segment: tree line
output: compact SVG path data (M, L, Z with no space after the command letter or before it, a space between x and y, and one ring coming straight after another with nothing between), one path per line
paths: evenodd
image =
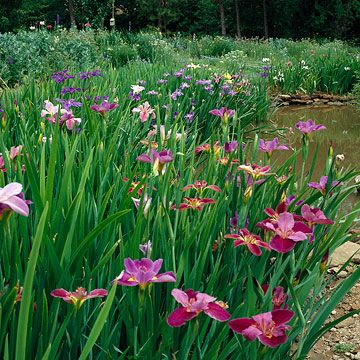
M93 28L105 27L109 28L110 18L115 18L115 29L137 30L149 27L155 27L164 33L180 33L203 35L229 35L239 37L283 37L288 38L321 37L357 40L360 36L360 0L36 0L0 0L0 32L16 31L38 25L41 20L53 26L58 22L61 26L83 28L85 23L90 23Z

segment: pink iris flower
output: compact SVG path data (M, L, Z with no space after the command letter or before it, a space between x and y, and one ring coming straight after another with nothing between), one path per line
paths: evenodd
M102 101L101 105L97 104L92 105L90 108L92 110L97 112L101 115L104 116L110 111L118 107L118 104L114 103L110 103L107 101Z
M221 322L227 321L231 315L224 309L228 306L222 302L216 302L216 298L190 289L183 291L179 289L173 289L171 293L175 300L182 305L182 306L174 310L169 316L167 320L168 325L172 327L179 327L203 312L210 317Z
M301 121L299 122L295 125L296 129L297 129L305 135L307 135L313 132L326 129L326 128L324 125L320 124L316 125L314 121L310 119L308 121L304 122Z
M328 176L322 176L320 179L319 183L313 182L308 183L308 187L319 190L322 194L324 197L326 194L326 187L328 180ZM337 186L341 184L339 181L334 181L331 183L331 187L333 187Z
M46 108L41 111L41 117L46 118L46 120L52 123L56 123L56 118L58 113L60 109L60 107L59 105L55 105L55 107L49 100L45 100L44 107Z
M209 113L213 115L221 118L222 120L227 121L227 120L235 115L235 110L228 109L225 107L223 107L219 109L214 109L209 112Z
M130 258L126 258L124 261L124 265L125 269L120 274L114 281L119 285L128 286L138 286L143 290L149 283L171 282L175 282L176 278L173 272L167 272L158 274L163 263L163 259L159 259L153 262L153 261L147 258L143 258L140 260L133 260Z
M277 137L272 140L268 141L261 139L260 138L259 147L259 151L264 152L268 154L268 156L271 156L273 151L276 150L289 150L289 148L285 145L279 145L279 141Z
M333 225L331 224L335 223L331 220L326 218L326 217L322 211L318 208L312 208L307 204L306 204L302 206L301 211L302 216L303 220L304 221L311 227L315 224Z
M257 338L263 345L274 348L286 342L288 338L286 334L286 330L291 330L291 326L285 324L290 321L294 315L293 311L282 309L278 309L272 311L256 315L250 318L238 318L230 321L229 324L230 328L235 332L244 336L247 340L252 341Z
M271 223L275 223L277 222L279 218L279 214L283 213L287 211L287 206L286 202L281 202L276 208L276 210L275 210L271 208L265 208L264 211L269 217L269 218L262 221L256 224L257 227L259 227L264 230L267 230L266 224L270 222Z
M54 297L63 299L66 302L72 304L78 309L80 308L85 301L91 298L96 298L100 297L101 298L107 296L108 292L104 289L97 289L93 290L89 293L83 288L82 287L78 287L75 292L70 292L61 288L62 289L56 289L51 292L50 295Z
M23 199L22 186L20 183L14 182L7 185L3 188L0 188L0 217L4 211L9 209L19 214L27 217L29 214L29 209L28 205L32 202Z
M62 115L61 116L59 121L59 125L63 125L65 122L67 129L71 131L72 130L74 126L78 126L81 122L81 119L79 118L75 118L73 113L72 110L61 109L60 111Z
M195 154L197 154L201 152L213 152L217 157L220 153L220 151L222 147L220 146L218 141L216 141L213 145L212 147L211 144L207 143L206 143L195 148Z
M156 115L154 109L152 109L148 101L147 101L142 105L140 105L132 110L133 113L139 113L140 119L142 123L147 121L151 114L152 119L156 119Z
M301 222L295 222L293 214L288 212L284 212L279 214L278 221L274 223L269 222L265 224L265 227L275 233L275 236L271 240L269 245L271 249L280 253L286 253L292 250L295 246L297 242L307 240L307 235L312 233L312 230L306 225Z
M287 294L284 292L284 288L280 286L278 286L274 288L272 292L272 299L273 309L275 310L280 309L282 305L283 305L287 298ZM262 287L262 291L263 290L265 294L268 290L269 286L268 284L264 284ZM287 309L287 305L285 305L285 309Z
M207 185L207 182L203 180L197 180L192 184L190 184L186 186L182 189L182 191L191 190L189 189L194 189L201 194L203 190L208 189L218 192L221 192L221 190L218 186L214 185Z
M200 211L202 211L205 204L212 204L216 202L216 201L210 198L195 198L183 197L184 203L180 203L178 210L183 211L189 209ZM176 206L175 205L171 208L175 210L176 210Z
M155 175L164 174L166 168L166 164L174 160L173 159L173 158L171 150L163 150L159 152L153 149L150 150L150 155L144 154L142 154L135 159L138 161L148 163L153 163L153 170Z
M249 232L248 229L244 228L245 229L239 229L239 234L226 234L223 238L230 239L234 239L234 247L239 247L237 246L245 245L251 253L255 255L256 256L261 256L262 252L260 248L261 247L267 250L271 250L270 249L269 245L260 238L260 237Z

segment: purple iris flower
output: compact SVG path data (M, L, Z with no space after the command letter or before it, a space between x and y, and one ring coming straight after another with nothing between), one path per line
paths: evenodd
M102 74L100 70L92 70L94 71L84 72L80 72L79 74L79 78L82 79L88 79L93 77L102 76Z
M209 112L209 113L213 115L221 118L222 119L227 119L233 117L235 114L235 110L228 109L225 107L223 107L219 109L214 109Z
M142 154L135 159L138 161L148 163L152 163L153 165L153 170L155 175L164 174L166 168L166 164L173 161L173 158L171 150L163 150L159 152L153 149L151 149L149 155L145 154L146 153Z
M326 187L328 180L328 176L322 176L320 179L319 183L313 182L308 183L308 187L313 188L319 190L322 194L324 197L326 194ZM331 183L331 187L333 187L337 186L341 184L339 181L334 181Z
M187 122L190 123L193 121L195 113L194 115L194 112L189 112L191 113L187 113L184 117Z
M176 89L171 95L172 100L176 101L178 97L182 96L183 94L181 90L180 89Z
M270 156L271 156L273 151L276 150L289 150L287 146L285 145L279 145L279 141L277 137L272 140L268 141L261 139L260 140L259 147L259 151L264 152L265 152Z
M167 83L167 80L165 79L161 79L157 81L157 84L163 85Z
M80 102L75 101L75 99L68 99L70 100L57 98L56 99L57 102L62 104L66 110L68 110L72 107L82 107L83 104Z
M229 153L234 152L237 148L238 144L237 141L232 141L230 142L226 142L224 146L225 153Z
M60 83L66 81L66 80L71 78L75 78L75 76L71 75L68 73L68 69L67 69L53 73L51 77L56 83Z
M70 94L77 92L81 92L81 88L65 87L61 89L60 94L63 95L67 93L72 93Z
M113 282L115 282L119 285L128 286L139 286L142 290L146 288L147 285L151 283L170 282L175 282L176 278L173 272L167 272L159 274L159 272L163 262L163 259L159 259L153 262L153 261L147 258L143 258L140 260L133 260L130 258L126 258L124 261L124 265L125 269L120 274Z
M320 124L316 125L314 121L310 119L308 121L304 122L301 121L299 122L295 125L296 129L297 129L305 135L312 133L312 132L326 129L326 127L324 125Z
M141 98L141 94L139 93L135 93L132 91L130 91L129 96L129 98L133 101L139 101Z

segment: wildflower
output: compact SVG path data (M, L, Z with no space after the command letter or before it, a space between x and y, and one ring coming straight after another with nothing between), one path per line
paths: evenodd
M322 176L320 179L319 183L313 182L308 183L308 187L319 190L324 197L326 194L326 186L328 182L328 176ZM331 187L333 187L337 186L341 184L339 181L334 181L331 183Z
M178 97L182 96L183 94L183 93L180 89L176 89L171 95L172 100L176 101Z
M81 92L81 88L65 87L61 89L60 94L65 95L63 94L70 93Z
M273 309L276 310L281 308L282 304L286 301L287 295L288 294L284 293L284 288L280 286L278 286L274 288L272 292L272 299ZM265 284L261 287L265 294L270 286L267 284ZM286 304L285 309L287 309L287 305Z
M243 170L249 174L250 174L253 179L256 180L260 177L262 176L271 175L267 173L270 171L270 166L261 167L256 164L251 164L249 165L240 165L238 168L238 170Z
M91 109L92 110L98 112L100 115L105 116L107 112L114 109L118 107L118 104L114 103L111 103L107 101L102 101L101 105L97 104L95 104L90 107Z
M262 253L260 247L262 247L267 250L270 250L269 245L265 242L263 242L261 238L258 236L251 233L246 229L245 228L239 230L239 234L228 234L224 236L224 238L228 239L234 239L234 247L239 247L237 246L243 245L247 246L248 250L253 254L256 256L261 256Z
M56 83L60 83L66 81L66 80L71 78L75 78L75 76L71 75L68 73L68 69L67 69L53 73L51 77Z
M78 287L75 292L70 292L63 289L56 289L51 292L50 295L54 297L63 299L66 302L74 305L76 309L79 309L85 301L91 298L95 298L99 297L101 298L107 296L108 292L104 289L97 289L93 290L89 293L84 289L86 288Z
M184 197L184 203L180 203L179 208L180 211L183 211L189 209L201 211L203 210L204 205L208 204L212 204L216 201L210 198L194 198ZM176 206L171 207L175 210Z
M167 320L168 325L172 327L179 327L203 312L210 317L221 322L227 321L231 315L224 309L228 306L221 301L215 302L216 298L190 289L183 291L179 289L173 289L171 293L175 300L182 305L182 306L174 310L169 316Z
M152 243L149 239L148 242L144 244L139 245L139 250L145 255L149 258L150 258L152 250Z
M226 125L228 123L228 119L233 117L235 114L235 110L228 109L225 107L223 107L219 109L214 109L209 112L209 113L213 115L221 118L222 123Z
M59 120L59 125L65 124L67 128L67 129L71 131L75 125L77 126L81 123L81 119L79 118L75 118L73 113L72 110L61 109L60 111L62 115L61 116Z
M271 249L280 253L286 253L292 250L295 246L297 242L307 240L307 234L312 233L311 229L303 223L294 221L294 215L288 212L284 212L279 215L277 222L273 223L269 222L265 223L265 227L275 233L275 236L271 240L269 245Z
M291 330L291 326L285 324L290 321L294 315L293 311L282 309L278 309L265 313L256 315L250 318L238 318L230 321L229 326L233 331L242 335L251 342L257 338L264 345L274 348L287 341L288 338L285 332L287 330Z
M220 153L222 147L220 146L218 141L216 141L213 145L206 143L195 148L195 154L197 154L201 152L213 152L215 156L218 156Z
M238 217L239 219L238 213L239 212L235 211L234 218L233 216L230 220L230 228L234 230L236 230L238 223Z
M91 28L91 24L88 22L87 22L84 24L85 28Z
M131 85L131 90L133 94L140 94L144 89L145 91L145 87L138 85Z
M224 146L224 149L225 153L229 153L233 152L237 149L238 145L237 141L233 141L229 142L226 142Z
M157 81L157 84L162 85L166 84L167 82L167 80L165 79L161 79Z
M25 216L29 216L29 209L28 205L32 202L25 200L22 192L22 184L15 182L10 183L3 188L0 188L0 218L4 211L9 209L21 215Z
M45 100L44 105L45 109L42 110L40 116L46 118L46 120L52 123L56 123L56 118L59 111L60 107L59 105L54 106L49 100Z
M190 184L186 186L182 189L182 191L191 190L189 189L194 189L201 194L203 190L208 189L210 189L217 192L221 192L221 190L218 186L214 185L207 185L207 182L205 181L197 180L192 184Z
M184 119L189 123L191 123L193 121L195 113L193 112L189 112L191 113L188 113L184 115Z
M79 72L79 78L82 79L88 79L93 77L102 76L103 76L100 70L92 70L94 71Z
M63 99L57 98L56 101L64 106L65 109L68 110L72 107L82 107L83 104L80 102L75 101L75 99Z
M163 262L163 259L159 259L153 262L153 261L147 258L143 258L140 260L133 260L130 258L126 258L124 261L124 265L125 269L120 274L113 282L115 282L119 285L128 286L138 286L143 290L149 283L171 282L175 282L176 278L173 272L167 272L160 274L158 274Z
M322 211L318 208L310 208L309 204L304 204L301 209L301 212L303 220L307 223L309 227L311 227L315 224L327 224L331 225L335 223L331 220L326 218L326 217Z
M152 200L152 198L150 197L148 197L147 193L144 194L143 203L143 211L145 219L147 218L150 207ZM132 200L136 208L137 209L138 209L141 203L141 199L136 199L138 198L131 197Z
M152 119L156 119L156 115L154 109L152 109L148 101L147 101L142 105L140 105L131 110L134 113L139 113L139 116L142 123L148 120L148 119L151 114Z
M270 141L266 141L262 139L260 139L259 147L259 151L267 153L269 157L271 156L273 151L276 150L289 150L287 146L285 145L279 145L279 142L277 137Z
M135 159L138 161L148 163L153 163L153 170L156 177L160 174L164 175L166 168L166 164L174 160L173 159L173 158L171 150L163 150L159 152L153 149L150 150L150 155L144 154L142 154Z
M151 91L147 92L147 95L158 95L158 92L154 90L149 90Z
M313 120L309 119L308 121L304 122L301 121L299 122L295 125L296 129L297 129L305 135L307 135L315 131L318 131L326 129L326 128L324 125L320 124L316 125Z

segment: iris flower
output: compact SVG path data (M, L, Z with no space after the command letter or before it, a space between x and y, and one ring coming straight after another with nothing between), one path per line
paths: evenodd
M179 327L203 312L210 317L216 320L223 322L229 320L230 314L224 309L228 306L221 301L217 302L215 297L189 289L185 291L178 289L173 289L171 293L175 300L182 305L182 306L174 310L169 316L167 320L168 325L172 327Z
M0 188L0 217L5 210L9 209L21 215L25 216L29 216L29 209L28 204L32 202L23 199L22 186L20 183L14 182L7 185L4 188Z
M230 328L235 332L244 336L247 340L252 341L257 338L263 345L274 348L286 342L288 338L286 334L286 330L291 330L291 326L285 324L291 320L294 315L292 311L283 309L273 310L273 311L256 315L250 318L238 318L231 321L229 323Z
M133 260L130 258L126 258L124 261L124 265L125 269L120 274L114 281L119 285L128 286L138 286L143 290L149 283L171 282L175 282L176 278L173 272L167 272L158 274L163 263L163 259L159 259L153 262L153 261L147 258L143 258L140 260Z
M80 308L85 301L91 298L95 298L99 297L101 298L107 296L108 292L104 289L96 289L87 294L87 292L84 288L80 287L78 287L75 292L70 292L61 288L62 289L57 289L53 290L50 294L51 296L63 299L66 302L72 304L78 309Z

